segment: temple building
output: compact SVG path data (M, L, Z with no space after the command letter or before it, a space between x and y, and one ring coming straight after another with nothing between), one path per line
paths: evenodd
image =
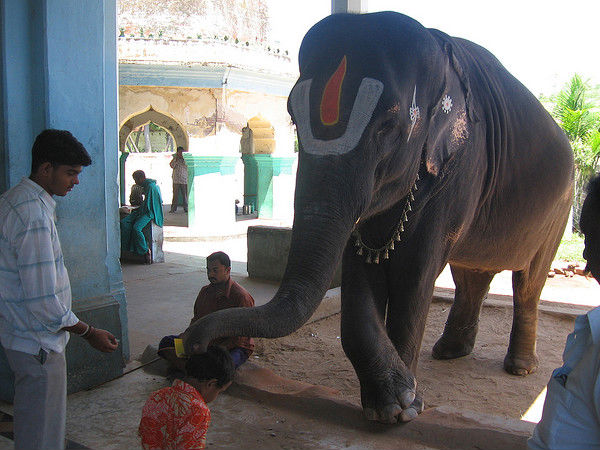
M291 218L295 177L295 132L287 110L287 96L297 77L297 70L287 51L269 40L269 16L266 0L220 0L192 1L182 10L178 2L160 1L120 1L118 14L119 104L120 198L125 203L133 170L143 169L159 182L165 203L170 203L172 196L170 160L173 151L138 153L128 140L141 127L150 122L167 130L178 147L183 146L188 167L189 233L205 237L231 234L236 218L235 200L262 219Z

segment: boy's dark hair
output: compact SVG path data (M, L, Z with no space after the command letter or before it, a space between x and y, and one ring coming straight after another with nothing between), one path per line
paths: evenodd
M216 379L219 387L223 386L233 380L235 369L234 363L231 356L227 350L219 346L212 345L207 348L206 353L192 355L188 359L185 366L186 375L202 381Z
M231 267L231 261L228 255L222 251L218 251L211 254L207 257L207 263L211 261L218 260L223 266L227 267Z
M178 146L176 150L179 151L179 150L184 151L185 151L184 147L180 146Z
M50 162L54 168L59 165L82 166L89 166L92 162L91 158L83 145L67 130L46 129L37 136L32 148L32 175L45 162Z

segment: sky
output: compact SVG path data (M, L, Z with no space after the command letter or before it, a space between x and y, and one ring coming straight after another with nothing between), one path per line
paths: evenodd
M600 84L600 26L597 18L600 11L600 2L596 0L507 0L491 2L479 0L367 0L368 12L393 10L410 16L429 28L436 28L450 35L465 38L483 46L493 53L507 69L536 95L550 95L559 91L575 72L595 85ZM272 36L293 55L297 54L302 37L313 24L330 13L331 0L269 0Z

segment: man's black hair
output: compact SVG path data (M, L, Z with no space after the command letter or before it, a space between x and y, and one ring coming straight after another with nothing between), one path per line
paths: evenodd
M184 151L185 151L185 150L183 146L178 146L176 150L179 151L179 150Z
M132 173L132 176L134 179L138 177L139 176L143 177L143 179L146 179L146 176L144 171L142 170L137 170Z
M67 130L46 129L37 136L32 148L32 174L34 174L41 165L46 162L50 162L54 168L59 165L82 166L89 166L92 162L91 158L83 145Z
M217 260L224 266L230 268L231 266L231 261L228 255L222 251L218 251L211 254L207 257L207 263L211 261Z
M600 174L596 174L589 182L587 188L587 194L586 201L589 196L591 202L594 204L600 203Z
M600 174L596 174L588 183L587 188L587 193L586 197L582 206L580 220L580 227L581 231L585 233L585 222L589 222L590 218L586 217L596 212L600 211Z
M585 234L585 246L583 255L587 262L585 272L592 272L592 274L600 283L600 271L598 267L598 263L600 255L600 237L597 224L600 217L600 174L596 174L589 182L587 188L587 195L582 206L579 223L580 229Z
M232 381L235 373L235 367L231 356L227 350L219 346L212 345L207 348L206 353L192 355L187 361L185 367L186 375L197 379L201 381L216 379L219 387L223 386Z

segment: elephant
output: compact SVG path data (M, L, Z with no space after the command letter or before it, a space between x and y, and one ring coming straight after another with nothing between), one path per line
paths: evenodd
M216 337L237 335L272 338L288 335L303 325L317 308L341 259L342 269L341 302L341 334L343 350L355 369L360 385L363 413L367 420L391 423L411 421L424 409L415 376L420 348L436 278L448 263L456 286L454 300L442 335L433 347L433 358L446 359L468 355L474 347L480 311L494 275L506 269L513 272L513 323L503 369L512 374L524 376L537 369L536 340L537 310L540 294L567 222L573 195L573 154L565 134L537 100L490 52L475 43L431 29L400 13L384 12L367 14L333 14L314 25L303 38L299 53L300 75L288 98L288 110L297 128L299 149L291 246L283 279L273 299L261 307L221 310L198 321L186 331L184 340L187 352L202 351Z

